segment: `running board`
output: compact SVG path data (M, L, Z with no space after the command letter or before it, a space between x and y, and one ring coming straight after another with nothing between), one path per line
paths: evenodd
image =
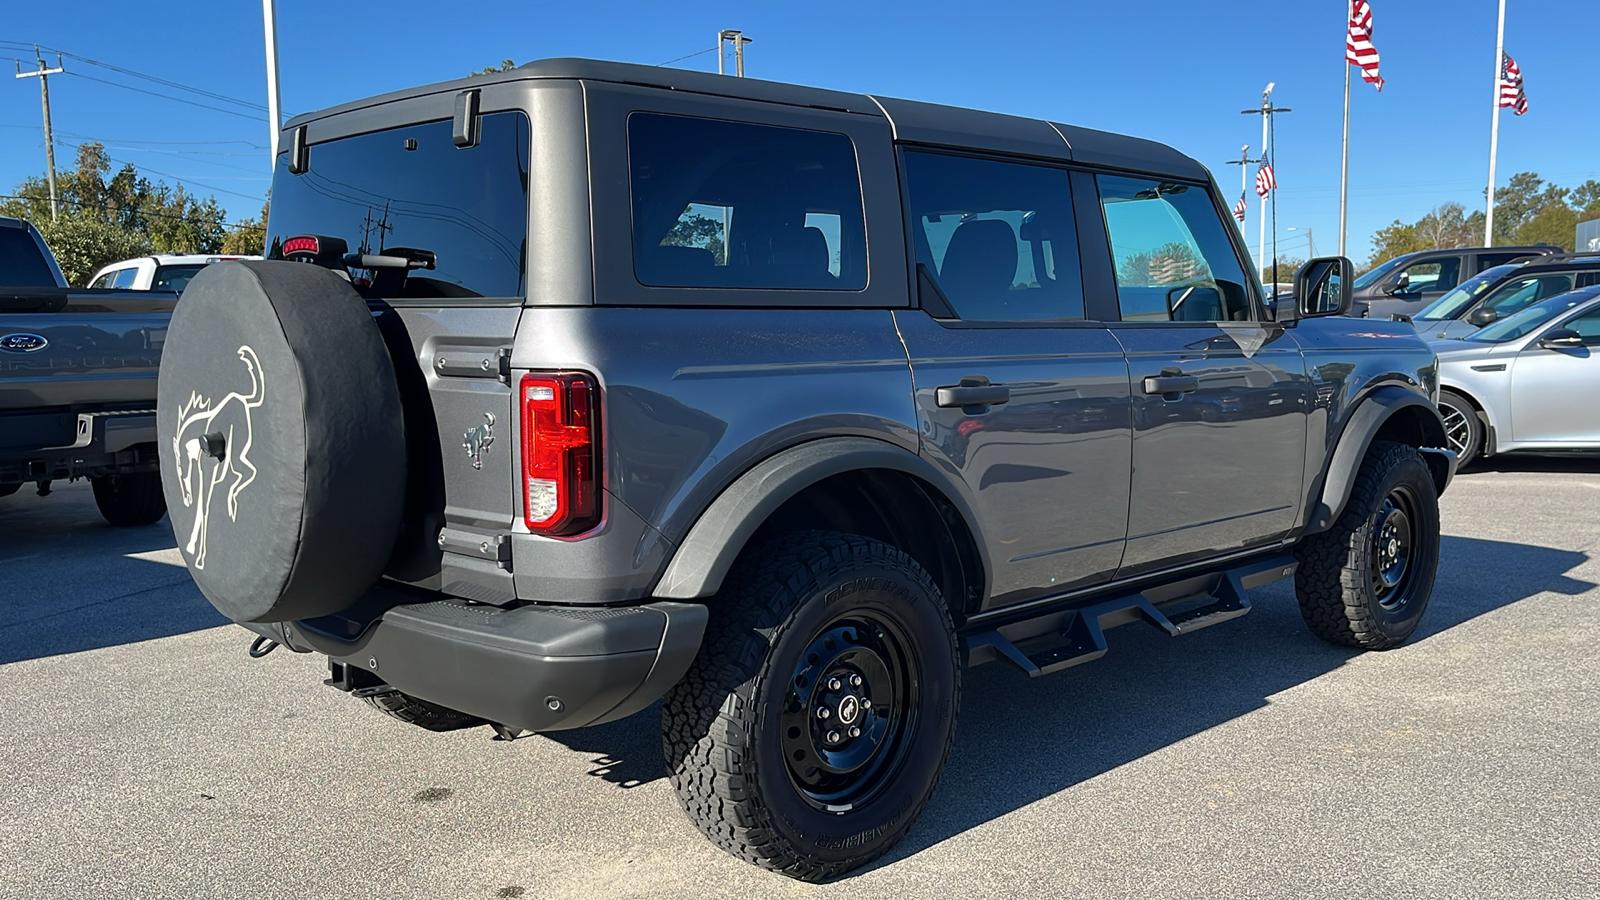
M1100 658L1108 650L1104 629L1134 621L1143 621L1175 637L1244 616L1251 608L1246 590L1292 574L1297 563L1286 555L1171 586L1160 587L983 631L967 637L969 664L976 665L994 658L1007 658L1033 677L1049 674ZM1037 634L1037 623L1059 620L1060 624ZM1180 588L1177 596L1171 596L1173 587Z

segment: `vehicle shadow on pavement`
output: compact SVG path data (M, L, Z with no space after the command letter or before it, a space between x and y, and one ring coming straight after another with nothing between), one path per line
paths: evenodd
M1174 640L1151 628L1132 625L1107 632L1111 650L1101 661L1036 680L1000 662L965 671L958 735L938 792L906 840L875 866L888 865L1022 807L1263 707L1272 696L1340 668L1358 652L1322 643L1305 628L1288 581L1253 591L1254 612L1235 623ZM1595 586L1565 574L1588 561L1586 554L1530 545L1446 536L1442 543L1442 561L1432 602L1413 644L1482 615L1545 592L1576 596ZM544 735L593 760L589 774L628 789L664 776L656 706L618 723Z
M202 596L176 553L171 525L166 518L146 527L112 528L100 518L86 483L58 486L50 497L39 498L29 489L0 502L0 665L187 633L228 623Z

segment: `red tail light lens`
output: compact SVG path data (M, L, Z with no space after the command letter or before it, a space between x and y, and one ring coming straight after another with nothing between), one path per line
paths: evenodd
M584 374L528 374L521 379L519 393L521 408L522 470L525 525L535 533L559 536L581 533L597 525L601 518L601 467L599 422L600 396L594 378Z

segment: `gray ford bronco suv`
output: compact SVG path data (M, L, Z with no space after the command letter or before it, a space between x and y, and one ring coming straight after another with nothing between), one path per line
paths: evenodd
M1434 586L1440 525L1437 499L1455 470L1436 409L1436 357L1406 324L1347 318L1353 272L1347 259L1316 259L1298 274L1297 306L1270 318L1243 244L1205 167L1158 143L1039 120L678 70L563 58L349 104L289 121L275 175L267 261L214 264L195 277L171 321L159 378L159 447L173 529L198 586L218 609L255 633L254 656L281 646L330 658L329 684L424 729L488 725L503 737L610 722L660 702L665 761L687 814L711 840L741 858L807 881L829 878L877 858L905 834L931 796L953 741L963 667L1001 659L1039 676L1102 656L1109 627L1139 620L1177 636L1246 614L1249 588L1291 576L1310 630L1335 644L1385 650L1415 630Z

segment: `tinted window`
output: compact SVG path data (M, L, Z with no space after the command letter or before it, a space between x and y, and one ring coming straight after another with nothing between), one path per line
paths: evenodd
M1413 294L1428 291L1440 291L1455 287L1458 282L1461 261L1459 257L1448 257L1416 263L1405 268L1400 277L1408 280L1407 285L1402 293Z
M1526 260L1538 254L1520 253L1494 253L1478 254L1477 263L1480 272L1492 267L1503 265L1519 260Z
M1531 275L1512 279L1496 289L1484 299L1482 306L1498 313L1501 319L1542 300L1574 289L1574 275L1570 273L1547 273L1539 275Z
M855 150L850 138L841 134L676 116L636 113L628 119L635 274L641 283L656 286L836 290L862 290L867 283L865 234Z
M138 267L128 267L116 270L112 275L108 286L117 289L132 289L138 274Z
M1593 295L1585 292L1570 292L1549 298L1523 308L1511 315L1485 326L1464 339L1474 341L1497 343L1516 339L1542 327L1552 319L1591 299Z
M1414 316L1414 320L1444 320L1458 317L1487 291L1516 268L1511 266L1503 266L1487 270L1457 286L1424 308Z
M1125 177L1099 176L1098 181L1115 267L1122 318L1127 321L1234 321L1251 319L1246 277L1221 218L1206 189L1196 186Z
M182 292L194 275L204 268L204 264L158 266L155 272L152 285L152 290Z
M518 297L524 293L528 200L529 123L521 112L499 112L482 115L479 145L464 149L453 146L451 121L407 126L313 145L309 150L309 170L297 176L288 171L287 154L279 159L274 182L269 229L268 256L281 257L281 241L300 234L342 238L351 253L379 254L404 248L433 253L436 268L412 270L397 295L419 297L464 296ZM351 274L359 285L374 277L374 271L355 269Z
M32 235L24 229L0 226L0 283L9 286L56 286L55 277Z
M908 153L905 157L916 259L923 272L932 277L958 317L969 320L1016 321L1083 318L1084 305L1068 175L1065 171L1037 166L922 153Z
M1578 332L1584 338L1585 345L1595 345L1600 344L1600 308L1567 322L1564 326Z

